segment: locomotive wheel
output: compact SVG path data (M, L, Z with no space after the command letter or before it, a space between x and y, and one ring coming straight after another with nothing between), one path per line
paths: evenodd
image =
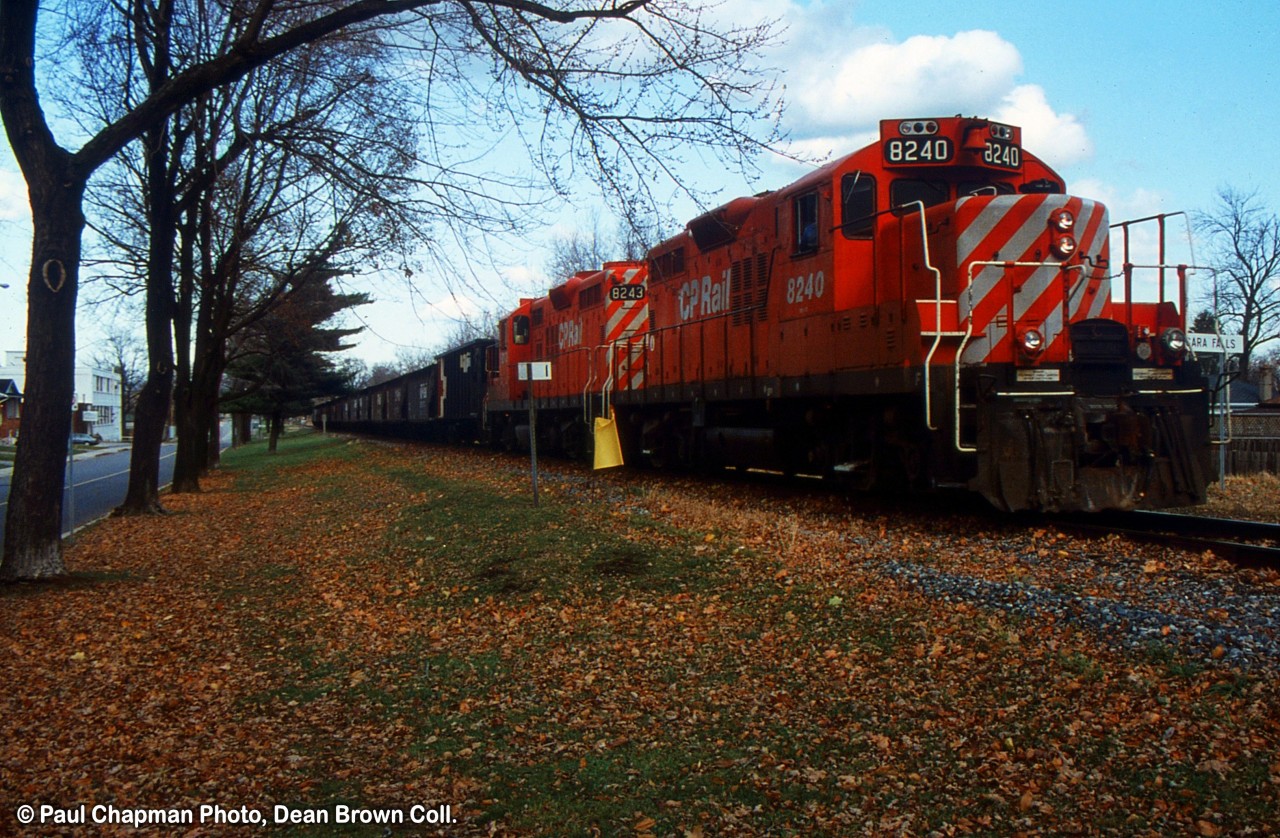
M876 481L879 489L896 494L902 494L926 488L929 484L928 459L924 445L918 442L898 440L887 442L882 446L880 455L876 457Z
M661 471L674 465L675 459L673 451L673 446L669 437L663 435L647 453L647 458L650 466Z
M592 455L592 441L585 424L581 419L574 419L565 425L561 433L561 442L565 456L573 460L590 460Z

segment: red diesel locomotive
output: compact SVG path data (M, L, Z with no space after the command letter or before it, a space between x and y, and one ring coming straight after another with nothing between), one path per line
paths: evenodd
M1203 501L1209 468L1208 395L1197 363L1187 363L1185 266L1149 266L1158 276L1154 301L1134 300L1134 265L1110 261L1108 213L1102 203L1066 194L1062 178L1022 146L1020 128L977 118L883 120L878 141L776 191L740 198L690 221L683 232L653 248L642 262L606 264L601 271L579 273L541 298L524 300L500 325L486 412L490 432L514 445L527 441L527 400L537 399L539 443L573 453L587 448L592 418L615 412L625 457L658 465L755 467L843 477L860 486L907 488L948 485L972 488L1001 509L1054 511L1177 506ZM1123 285L1123 300L1112 299L1113 284Z

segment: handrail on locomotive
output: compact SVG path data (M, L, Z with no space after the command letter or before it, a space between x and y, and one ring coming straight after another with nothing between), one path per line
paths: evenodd
M961 388L961 370L964 350L973 336L973 318L965 317L966 327L954 360L954 448L961 453L978 453L978 447L965 445L961 439L961 411L962 407ZM973 310L973 280L977 270L987 267L996 267L1006 270L1014 268L1040 268L1048 266L1057 267L1061 273L1068 274L1073 270L1085 270L1085 265L1069 265L1046 262L976 260L969 264L966 286L963 292L969 299L969 310ZM1076 395L1073 387L1058 391L1035 391L1036 397ZM1010 298L1007 304L1011 323L1014 304L1011 289ZM996 396L1007 397L1018 393L997 392ZM1064 294L1063 306L1067 306L1069 295Z
M1132 284L1135 269L1158 271L1158 302L1165 302L1166 271L1173 269L1178 279L1178 310L1181 314L1184 332L1188 316L1188 292L1189 276L1198 270L1213 270L1209 267L1195 265L1194 240L1191 233L1189 218L1184 210L1168 213L1161 213L1111 224L1112 229L1120 228L1122 232L1123 252L1122 266L1127 318L1132 323L1131 305L1133 298ZM1132 226L1154 221L1158 224L1158 254L1156 264L1136 264L1130 261L1130 230ZM1183 263L1173 264L1166 261L1166 219L1182 216L1184 220L1187 245L1192 257L1192 264ZM1227 390L1223 388L1211 390L1211 414L1220 413L1223 433L1216 439L1208 439L1211 446L1228 446L1233 440L1231 429L1231 403ZM1214 312L1214 331L1221 346L1223 342L1220 319ZM1221 408L1217 404L1218 398L1222 399Z

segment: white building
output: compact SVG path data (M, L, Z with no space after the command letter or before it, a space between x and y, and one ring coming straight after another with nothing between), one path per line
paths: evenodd
M76 401L72 432L80 432L100 435L104 441L120 441L123 434L123 418L121 410L121 382L119 374L113 371L90 366L77 366L74 371ZM25 381L26 367L24 350L11 350L4 353L4 362L0 367L0 379L13 379L21 392L26 393Z

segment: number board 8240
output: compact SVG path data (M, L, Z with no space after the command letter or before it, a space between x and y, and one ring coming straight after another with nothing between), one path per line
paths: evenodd
M1022 165L1022 154L1021 149L1018 145L991 139L987 139L984 146L983 159L986 164L997 167L1018 170Z
M884 147L885 162L890 165L932 165L950 163L954 154L954 145L948 137L921 137L919 138L893 138L886 141Z

